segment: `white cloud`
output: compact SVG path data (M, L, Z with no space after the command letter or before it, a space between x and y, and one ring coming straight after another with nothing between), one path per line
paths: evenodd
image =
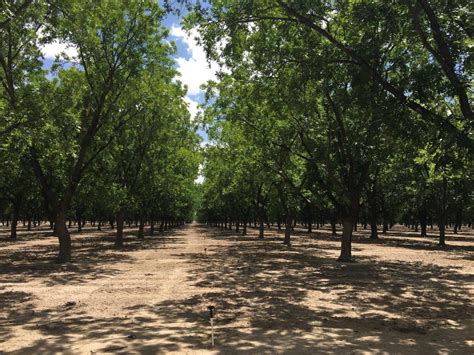
M195 39L198 35L198 33L195 29L188 34L180 27L173 25L170 30L170 34L183 42L187 47L187 51L190 56L189 60L183 57L178 57L176 61L178 66L178 70L181 75L181 81L188 86L188 95L195 95L201 92L200 86L210 80L215 80L218 69L218 64L213 62L209 66L204 49L198 45Z
M199 164L199 169L197 178L195 179L195 183L200 184L202 184L204 182L205 178L203 174L203 164Z
M78 54L77 49L73 45L66 43L60 42L57 40L46 44L41 47L41 51L46 59L55 59L57 55L64 53L69 57L75 58Z
M40 43L42 44L38 43L40 49L45 59L56 59L57 55L65 54L71 58L77 58L78 54L76 47L70 43L60 41L56 39L51 42L46 44ZM38 36L38 40L41 40L45 38L44 27L40 27L37 34Z
M199 111L200 113L200 109L198 107L198 102L195 101L188 96L187 95L184 99L184 100L188 106L188 110L190 113L192 119L195 119L196 116Z
M217 144L219 143L214 140L205 140L200 143L200 147L203 148L211 147L215 146L219 145Z
M205 177L202 175L198 175L195 181L195 183L200 184L202 184L204 181Z

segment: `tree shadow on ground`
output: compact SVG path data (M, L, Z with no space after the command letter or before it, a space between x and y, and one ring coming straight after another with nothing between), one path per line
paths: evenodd
M40 343L34 352L61 352L67 342L67 337L63 334L69 330L65 328L70 323L70 333L77 333L89 321L80 313L76 313L76 304L66 304L57 308L36 310L33 303L33 294L26 291L31 284L42 284L48 287L58 285L78 285L89 282L118 275L124 272L123 263L133 262L133 255L134 251L168 248L175 248L177 244L183 243L183 232L178 229L137 240L133 230L127 230L124 239L124 247L119 249L114 248L112 232L90 236L73 236L73 263L67 264L57 264L53 262L58 246L54 244L40 244L22 245L13 250L6 248L0 249L0 353L2 348L1 344L12 337L12 328L25 325L38 329L50 338L59 343L52 346L43 347ZM25 291L13 291L8 288L12 285L21 287L26 286ZM51 344L51 340L43 340L42 344ZM123 267L116 267L120 263ZM100 329L100 321L97 328Z
M21 283L30 281L34 278L43 280L50 286L58 283L69 284L79 283L105 276L111 276L115 274L114 263L130 261L132 257L130 253L138 250L174 247L179 243L183 243L182 238L178 231L170 231L153 236L139 239L133 234L134 230L126 230L124 237L124 246L120 248L114 248L114 231L106 232L99 235L72 235L72 253L73 263L59 264L54 263L58 248L57 243L41 244L29 244L13 249L6 248L0 249L0 283Z
M19 228L17 232L17 239L10 239L10 231L0 227L0 246L5 246L13 244L23 243L28 241L37 240L42 240L50 238L55 238L51 229L44 227L39 228L34 228L29 231L24 228Z
M442 268L436 265L417 262L383 261L371 258L360 258L358 263L345 264L336 262L333 255L319 245L296 245L289 249L280 245L280 239L259 241L251 238L235 243L241 236L200 227L198 232L228 241L226 245L210 245L207 252L175 254L179 259L192 260L194 267L188 275L188 282L203 291L181 299L173 299L154 304L139 304L123 310L123 314L106 318L92 318L80 309L57 308L48 313L48 322L34 324L36 317L28 322L45 336L30 347L21 349L20 353L35 352L67 352L74 344L80 329L80 339L102 340L103 346L96 351L123 353L163 353L185 349L199 350L210 349L208 305L216 305L216 353L345 353L363 350L367 352L428 353L450 352L472 354L472 349L466 341L472 338L474 310L468 289L474 281L472 275L460 273L456 268Z
M189 256L199 265L188 278L195 286L214 290L185 300L167 301L147 311L152 312L162 309L170 314L171 318L195 323L198 335L208 332L206 307L210 304L217 306L219 351L286 352L347 352L356 350L409 352L419 345L427 352L437 352L447 348L454 352L469 352L473 350L457 335L457 341L447 341L461 331L467 340L472 329L473 307L467 286L474 281L472 275L461 274L454 268L442 268L436 265L413 262L408 263L362 258L356 264L342 264L335 261L333 257L317 246L309 247L280 248L271 242L254 242L224 247L209 248L209 253ZM169 341L187 341L175 336ZM318 299L324 300L325 307L318 305ZM313 337L307 336L314 330L317 334ZM445 338L439 338L439 334L444 334ZM203 345L195 344L196 349Z
M382 246L420 250L433 251L437 250L460 255L467 260L471 260L474 252L474 245L470 244L461 245L457 244L449 244L450 241L458 241L468 243L472 243L471 236L474 240L474 236L466 234L466 235L457 237L451 236L447 237L447 246L438 246L438 237L428 237L422 238L417 234L409 233L403 234L403 228L401 232L393 231L386 235L380 234L378 240L373 240L369 239L370 233L368 230L355 232L353 236L353 245L362 244L376 244ZM301 237L322 240L336 241L340 243L340 235L333 237L329 230L322 229L313 231L309 233L300 229L295 229L292 233L293 240ZM266 229L266 234L271 236L268 240L283 240L284 231L276 228ZM228 236L233 236L232 231L215 229L215 233L221 233L220 239ZM238 240L249 240L244 237ZM251 234L252 236L254 233L253 227ZM354 252L358 249L353 247Z

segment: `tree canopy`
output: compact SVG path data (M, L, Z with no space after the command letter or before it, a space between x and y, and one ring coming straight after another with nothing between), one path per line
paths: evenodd
M2 88L0 106L2 123L0 153L6 163L2 165L3 216L12 215L12 238L16 236L16 221L20 218L50 221L59 240L59 262L71 261L71 239L66 220L77 219L79 228L84 218L100 222L117 219L118 228L116 245L122 245L123 218L138 219L143 229L144 220L154 223L159 220L177 223L192 218L193 191L199 163L199 139L184 100L186 89L181 85L171 56L175 50L173 43L166 41L167 29L160 24L165 12L154 0L135 2L105 1L8 2L2 11L0 55ZM50 70L43 68L42 46L52 42L63 43L77 51L75 56L59 55Z

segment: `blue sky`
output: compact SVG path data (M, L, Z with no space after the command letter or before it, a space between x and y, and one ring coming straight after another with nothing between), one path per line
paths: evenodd
M189 88L185 99L191 114L194 117L198 111L198 105L203 102L204 97L204 93L200 88L201 85L214 78L217 70L217 64L213 63L210 67L207 61L204 50L198 45L194 39L197 34L196 30L191 33L186 33L183 29L180 22L180 18L175 15L170 14L163 20L163 25L170 29L170 34L168 39L174 41L177 46L177 52L174 57L177 69L181 75L179 79ZM54 42L46 45L42 50L44 55L44 67L48 69L50 68L57 54L64 52L72 57L76 54L75 49L68 47L65 43ZM199 133L204 140L207 141L207 134L203 131L199 129Z

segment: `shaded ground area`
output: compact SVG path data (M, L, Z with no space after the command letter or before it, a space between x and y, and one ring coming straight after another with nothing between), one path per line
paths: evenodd
M68 265L57 265L51 262L56 252L56 239L45 229L34 233L20 232L18 241L11 242L0 234L0 352L11 353L171 353L213 352L218 353L336 353L340 352L445 353L473 354L474 350L474 257L474 233L470 230L448 238L449 248L436 248L436 238L421 238L400 227L376 242L367 241L367 231L359 231L354 242L355 263L345 264L336 262L339 241L324 230L309 234L298 231L290 248L282 246L279 231L272 230L263 241L257 240L253 229L246 238L230 232L197 225L189 226L139 241L127 230L126 247L120 251L113 248L113 230L73 234L75 263ZM210 348L208 304L216 307L216 347Z

